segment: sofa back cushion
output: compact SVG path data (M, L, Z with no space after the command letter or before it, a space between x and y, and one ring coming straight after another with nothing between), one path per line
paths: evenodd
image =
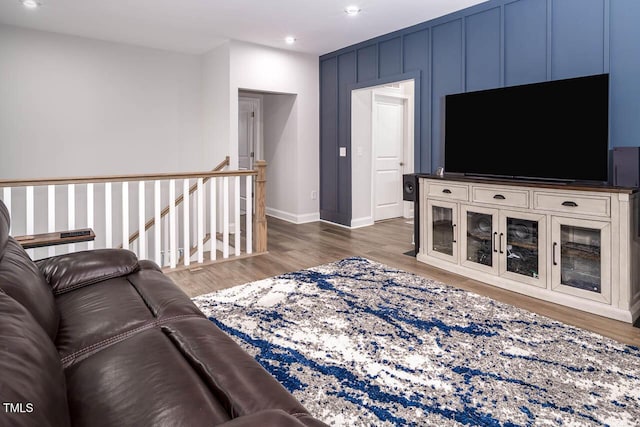
M2 316L0 323L0 400L3 406L0 410L0 424L15 427L29 426L56 427L66 427L70 425L64 372L56 348L44 331L24 306L0 290L0 312Z
M8 240L9 234L9 228L10 220L9 213L4 203L0 199L0 254L3 253Z
M19 243L9 235L9 213L0 200L0 289L24 306L33 316L52 341L55 337L58 329L59 317L52 290L39 269Z

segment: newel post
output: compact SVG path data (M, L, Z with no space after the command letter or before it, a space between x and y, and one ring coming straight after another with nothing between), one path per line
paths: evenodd
M255 167L257 171L255 192L256 208L254 219L254 248L258 253L267 251L267 232L266 209L266 169L267 163L263 160L259 160L255 162Z

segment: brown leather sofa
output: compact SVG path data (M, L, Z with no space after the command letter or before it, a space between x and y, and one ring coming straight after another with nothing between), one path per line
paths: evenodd
M236 343L202 314L186 295L152 262L138 260L132 252L120 249L92 250L58 256L35 262L9 234L9 213L0 200L0 405L0 426L92 426L142 427L149 426L326 426L323 422L313 418L293 396Z

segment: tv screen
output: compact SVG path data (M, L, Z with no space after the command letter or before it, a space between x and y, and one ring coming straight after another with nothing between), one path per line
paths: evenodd
M472 175L566 181L593 181L606 182L608 178L609 150L608 133L609 74L599 74L590 76L559 80L449 95L445 97L445 172L461 173Z

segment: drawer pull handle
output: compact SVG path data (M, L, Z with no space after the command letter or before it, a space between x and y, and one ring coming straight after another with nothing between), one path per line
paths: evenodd
M497 194L492 197L495 199L502 200L506 199L504 198L506 197L500 194Z
M576 207L578 206L577 203L576 203L572 201L566 201L562 203L563 206L572 207Z
M446 194L451 194L451 190L447 189L443 189L442 192Z

